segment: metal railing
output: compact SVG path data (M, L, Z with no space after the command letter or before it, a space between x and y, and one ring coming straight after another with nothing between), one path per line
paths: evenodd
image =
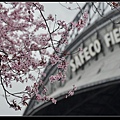
M77 23L83 15L85 11L88 11L88 20L86 25L83 29L79 30L76 28L70 32L68 40L68 42L69 43L66 47L66 44L65 46L61 46L61 50L64 51L64 49L68 46L69 46L69 44L73 42L78 35L80 35L80 33L81 33L87 28L90 26L96 21L102 17L100 16L103 16L107 14L109 11L110 13L111 8L109 4L106 3L108 2L87 2L83 7L78 13L75 17L72 22ZM97 11L96 9L97 7Z

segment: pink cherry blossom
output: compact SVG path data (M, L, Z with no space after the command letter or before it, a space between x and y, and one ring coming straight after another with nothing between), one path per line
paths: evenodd
M65 96L66 98L70 96L73 96L74 95L74 91L78 89L77 88L74 84L73 87L73 89L68 91L67 95Z
M54 98L50 98L47 94L48 90L44 83L44 79L47 75L46 72L42 70L48 65L51 67L56 65L57 69L57 73L50 76L48 82L52 83L66 80L65 72L67 69L68 63L65 57L70 54L65 54L60 50L61 46L68 44L68 39L70 31L76 28L81 29L86 25L88 18L88 14L86 11L77 23L72 23L74 22L67 23L63 20L59 20L50 13L46 18L45 14L45 10L43 5L38 2L1 2L0 5L0 43L0 69L1 85L5 93L5 98L7 102L10 106L16 110L21 110L21 106L19 106L19 102L23 105L28 105L27 100L28 100L35 96L36 100L41 101L50 101L56 105L57 100ZM17 84L26 84L24 89L25 90L11 92L7 90L13 87L13 81ZM72 90L68 94L69 97L74 94L76 87L74 86ZM8 96L20 99L20 102L14 100L11 102ZM52 30L49 24L49 20L53 26ZM25 83L30 82L28 81L32 82L32 86ZM42 92L40 94L39 91L40 86L42 88ZM10 7L6 7L8 4ZM38 16L36 16L36 11L37 13ZM54 52L51 52L51 48L52 50ZM71 10L69 6L70 11Z

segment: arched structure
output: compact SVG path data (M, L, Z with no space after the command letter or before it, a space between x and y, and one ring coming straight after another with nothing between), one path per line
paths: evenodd
M77 15L73 21L77 22L85 9L89 9L89 21L85 29L80 32L76 30L71 33L70 38L69 45L60 49L65 49L65 50L70 52L70 53L74 52L81 46L83 50L76 54L71 55L66 58L70 63L70 64L66 73L67 77L66 81L64 83L58 82L53 84L49 84L48 79L51 74L55 74L56 66L49 68L45 68L47 75L44 79L44 83L49 90L49 96L57 98L57 104L52 104L51 102L47 102L43 103L43 102L38 103L37 101L33 100L34 98L30 101L28 106L23 115L27 115L32 116L37 115L41 116L54 115L62 116L73 115L71 116L78 115L120 115L120 97L119 99L120 93L120 24L115 24L120 21L120 10L119 8L109 11L109 5L103 2L96 4L96 6L92 3L86 3L82 10ZM66 99L65 96L68 90L72 89L72 85L77 85L77 90L75 91L75 95ZM96 12L97 13L93 12L93 7L95 8L96 7L101 9L100 13ZM95 17L95 15L99 16L102 15L105 17Z

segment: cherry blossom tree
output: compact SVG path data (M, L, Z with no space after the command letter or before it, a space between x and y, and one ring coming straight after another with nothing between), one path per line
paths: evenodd
M66 76L65 77L65 72L67 68L68 64L65 58L65 56L70 54L64 52L59 49L59 45L60 46L69 44L68 43L69 32L77 28L80 30L86 25L88 17L87 11L84 11L82 18L76 23L71 22L67 23L63 20L58 20L56 16L52 16L50 13L46 18L45 14L44 7L41 3L37 2L0 2L0 59L0 79L1 85L4 91L4 96L8 105L16 110L21 110L21 105L27 105L29 100L35 95L37 101L49 101L49 100L55 104L57 102L54 98L50 98L50 97L46 95L48 89L44 85L44 83L41 77L47 75L42 71L48 64L49 61L51 66L57 65L58 73L49 77L51 84L56 81L64 81ZM16 82L16 84L24 84L28 82L28 81L32 81L32 85L26 85L22 91L18 92L10 92L13 82ZM73 84L73 89L69 91L67 96L66 94L66 98L73 95L76 88ZM76 3L78 7L76 8L67 7L60 3L64 7L70 10L81 9L79 4ZM39 92L38 87L42 87L42 92L40 95ZM113 2L111 5L117 7L117 3ZM12 101L9 100L10 96L14 97ZM20 102L16 101L15 98L20 99ZM50 27L49 22L51 23L53 27ZM72 2L68 3L72 5Z

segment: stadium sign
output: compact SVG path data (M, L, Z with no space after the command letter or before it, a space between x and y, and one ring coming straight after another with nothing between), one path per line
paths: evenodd
M70 65L71 69L73 72L77 70L77 69L83 65L89 60L93 57L100 53L102 48L101 47L102 42L99 42L101 41L97 39L95 40L93 41L95 42L90 43L88 46L84 47L82 51L81 51L75 56L74 57L74 58L70 60ZM108 32L104 35L104 40L107 48L108 46L108 48L120 42L120 27L118 28L114 28L112 31Z

